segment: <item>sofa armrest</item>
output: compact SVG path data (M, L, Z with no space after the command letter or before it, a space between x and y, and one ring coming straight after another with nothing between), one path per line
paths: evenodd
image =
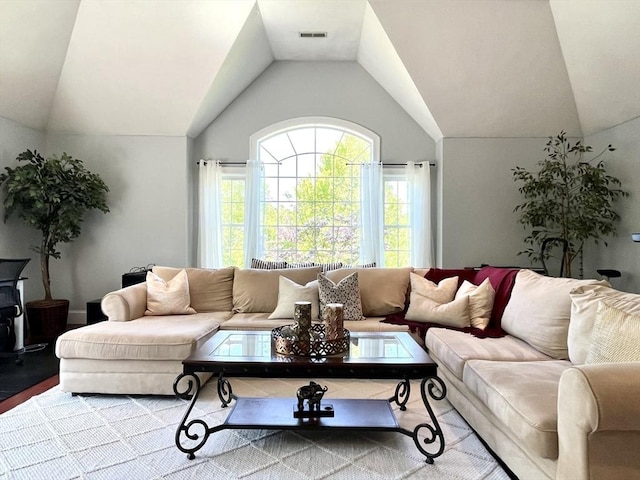
M107 317L109 321L129 321L144 316L147 300L147 288L146 283L135 284L107 294L101 299L101 306L102 310Z
M577 366L567 369L561 376L558 394L558 428L559 454L556 478L574 480L608 478L636 478L640 469L640 388L640 363L610 363Z

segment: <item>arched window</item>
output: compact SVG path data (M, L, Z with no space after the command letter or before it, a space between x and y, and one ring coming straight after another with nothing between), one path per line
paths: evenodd
M363 198L369 196L371 188L362 174L363 168L379 165L379 139L376 134L358 125L334 119L318 118L302 118L270 126L251 137L252 155L258 169L260 194L255 219L258 233L255 248L248 256L297 263L342 263L347 265L380 261L379 257L363 255L363 215L370 217L371 204L363 204ZM382 190L378 191L367 203L378 203L381 214Z
M200 174L200 192L199 265L207 267L230 265L249 267L253 258L270 261L286 261L289 265L315 263L369 264L375 262L377 266L431 266L430 220L428 162L416 163L410 161L405 165L385 165L384 173L380 161L380 139L374 132L355 124L332 118L304 117L275 124L252 135L250 161L240 166L203 161L199 167L216 168L216 175ZM206 178L220 179L214 183Z

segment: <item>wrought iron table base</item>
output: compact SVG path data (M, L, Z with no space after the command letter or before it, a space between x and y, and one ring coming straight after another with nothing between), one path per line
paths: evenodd
M269 426L276 429L295 429L307 427L320 428L340 428L348 430L369 430L392 431L404 434L412 438L417 448L426 458L426 463L434 464L434 459L443 453L445 446L444 436L437 419L429 402L428 396L437 401L444 399L446 395L446 387L443 381L437 376L423 378L420 387L422 399L431 420L431 424L427 423L418 424L413 431L400 427L393 413L389 408L389 413L393 421L391 426L384 423L360 427L347 425L333 426L324 426L315 422L293 423L285 425L260 425L260 429ZM223 424L211 428L203 419L188 420L192 410L198 398L201 388L200 378L194 373L182 373L175 379L173 387L175 393L179 398L188 399L191 394L189 405L176 431L175 438L176 445L180 451L186 453L189 459L195 459L195 453L203 447L211 434L225 429L242 428L258 428L251 425L229 425L227 422L233 413L233 410ZM396 403L401 411L405 411L411 390L409 379L404 379L397 384L394 396L388 399L389 404ZM224 409L238 399L233 393L229 380L220 374L217 381L217 393ZM180 390L179 382L184 378L188 378L186 390ZM431 452L424 448L435 444L437 448L436 452ZM182 433L189 440L188 445L183 445L182 438ZM420 440L419 435L425 429L427 434L424 439ZM351 400L351 402L364 402L368 400Z

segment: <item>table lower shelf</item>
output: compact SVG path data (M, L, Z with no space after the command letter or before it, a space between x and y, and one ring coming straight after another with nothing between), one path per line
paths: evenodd
M181 398L187 398L193 393L190 403L176 431L176 446L191 459L195 459L195 452L202 448L212 434L225 429L322 430L392 431L411 437L419 451L424 455L426 463L433 463L435 458L443 453L445 444L444 436L429 402L428 397L438 400L445 398L446 388L442 380L435 376L423 378L420 383L420 393L431 422L418 424L412 431L400 426L391 404L396 404L400 410L405 410L410 394L410 382L407 378L398 383L394 396L388 399L329 399L323 405L331 404L333 411L333 416L320 415L312 417L293 415L297 413L298 398L238 397L233 394L229 381L220 373L218 380L218 395L223 407L231 406L230 413L222 424L211 426L203 419L188 419L197 400L201 387L199 377L191 371L178 376L174 383L174 392ZM185 377L189 378L186 392L178 388L180 381Z
M329 428L333 429L340 428L355 430L397 430L399 426L394 413L388 400L364 399L331 399L324 402L333 406L334 417L293 418L293 412L298 399L292 398L254 398L240 397L234 405L224 424L224 428L241 429L292 429L309 428L318 429Z

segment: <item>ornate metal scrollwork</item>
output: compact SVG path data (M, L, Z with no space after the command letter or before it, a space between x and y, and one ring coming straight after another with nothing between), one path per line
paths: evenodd
M200 391L200 381L198 376L194 373L187 373L189 374L181 373L175 380L173 384L173 389L176 396L187 401L190 397L193 390L195 395ZM186 385L187 388L182 392L180 384L181 380L186 377L192 377L193 380L189 379Z
M445 398L446 394L446 386L438 376L424 378L421 383L421 393L423 401L431 419L432 425L425 423L420 424L416 426L413 432L413 438L417 448L426 458L426 462L430 464L434 464L434 459L443 453L445 445L444 436L436 417L429 403L427 396L427 390L430 397L436 400L441 400ZM435 443L439 441L438 449L434 452L428 452L422 444L431 445ZM426 429L428 433L421 442L419 438L419 431Z
M195 451L199 450L206 442L211 432L207 423L199 419L195 419L187 423L187 420L192 410L200 392L201 385L199 377L194 373L183 373L178 376L174 382L173 387L174 392L179 398L188 399L192 391L191 400L189 405L176 431L175 438L175 442L178 449L187 454L189 459L195 459ZM183 431L187 439L191 441L199 440L196 444L183 446L181 442L181 435ZM188 381L186 390L182 391L180 388L180 381L186 377L192 377Z
M389 402L395 402L399 407L401 411L406 411L406 405L409 399L410 393L410 382L408 379L404 379L397 384L395 391L394 396L389 399Z
M228 379L224 377L223 373L221 372L218 377L217 388L218 395L221 402L221 407L226 408L232 401L238 398L233 394L231 385Z

